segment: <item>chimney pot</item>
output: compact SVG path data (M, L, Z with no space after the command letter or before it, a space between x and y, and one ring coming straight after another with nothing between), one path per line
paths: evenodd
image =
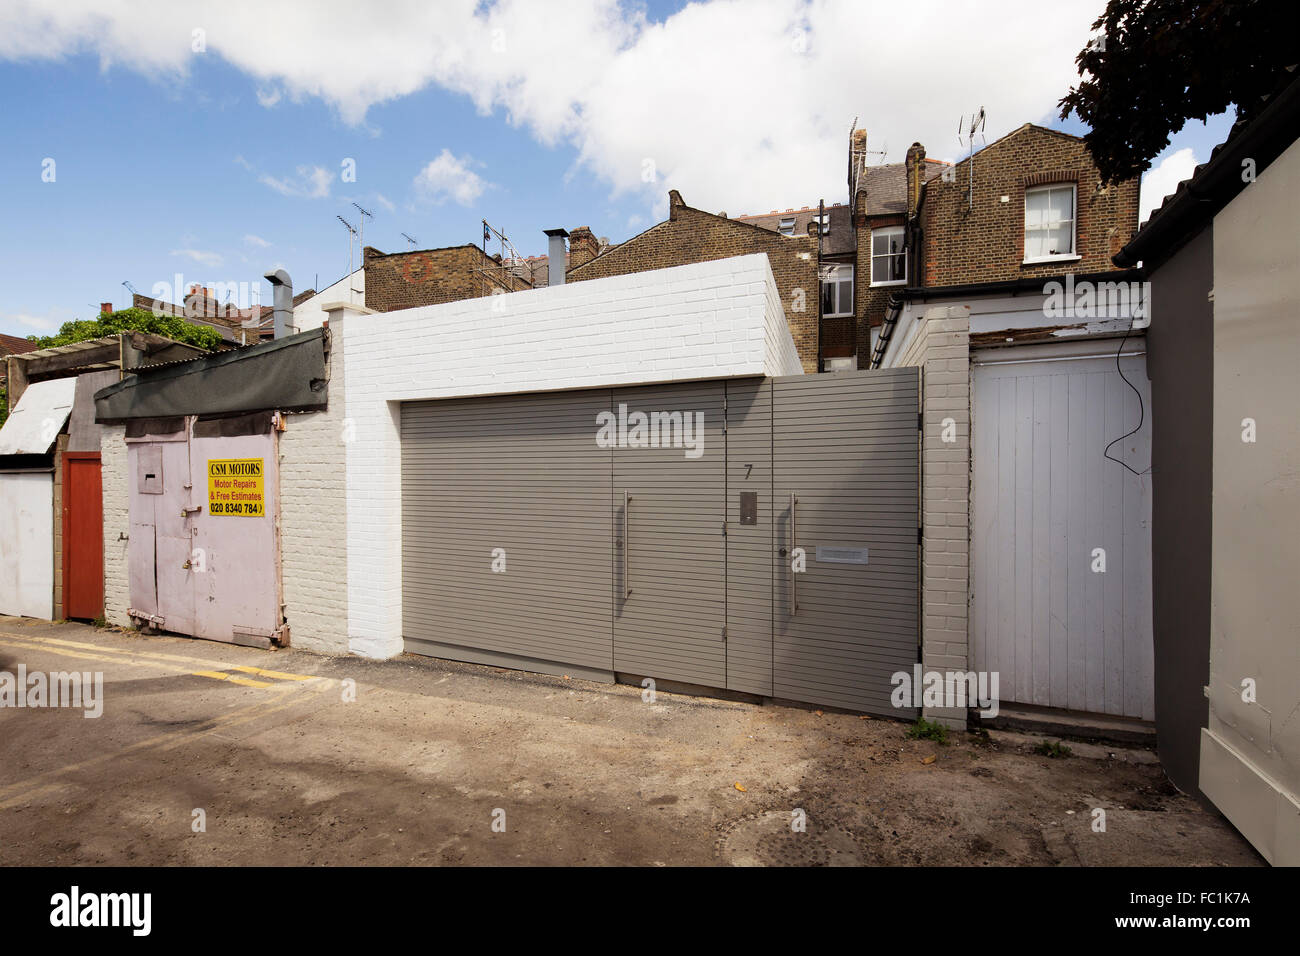
M562 228L544 230L544 234L548 237L547 274L547 283L551 286L563 285L565 281L566 261L565 240L569 237L569 233Z
M274 338L279 339L287 335L293 319L293 289L290 277L284 269L267 272L264 277L273 287L273 318Z
M570 234L569 241L569 269L576 268L596 258L599 253L599 242L589 227L585 226L576 227Z

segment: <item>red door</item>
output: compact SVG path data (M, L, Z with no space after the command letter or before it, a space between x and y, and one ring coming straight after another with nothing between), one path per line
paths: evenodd
M99 452L64 452L63 457L63 586L65 618L95 619L102 616L104 604L103 587L103 510L101 484L101 461Z

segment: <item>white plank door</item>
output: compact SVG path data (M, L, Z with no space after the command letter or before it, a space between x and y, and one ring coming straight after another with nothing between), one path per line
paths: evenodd
M1147 719L1154 719L1151 575L1151 475L1136 475L1104 455L1108 443L1135 428L1144 409L1142 429L1110 448L1110 454L1143 473L1150 465L1151 407L1144 355L1124 355L1123 373L1140 392L1142 401L1117 373L1115 357L1014 359L1028 349L1007 349L992 358L978 356L973 372L972 424L973 460L970 624L974 667L998 673L1002 701ZM1100 568L1098 549L1104 551L1104 572Z

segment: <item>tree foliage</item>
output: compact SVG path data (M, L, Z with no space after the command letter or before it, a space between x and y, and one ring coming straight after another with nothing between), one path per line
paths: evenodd
M1261 98L1276 90L1283 69L1300 61L1300 37L1291 0L1109 0L1104 13L1092 25L1101 34L1075 57L1082 80L1060 102L1062 120L1073 112L1092 128L1084 139L1103 177L1110 183L1130 178L1143 172L1189 119L1203 120L1236 105L1238 119L1249 120L1261 109Z
M39 348L48 348L133 331L152 333L208 350L214 350L221 341L221 334L214 328L188 322L182 318L133 307L109 313L103 313L93 320L76 320L64 323L56 334L42 337L28 336Z

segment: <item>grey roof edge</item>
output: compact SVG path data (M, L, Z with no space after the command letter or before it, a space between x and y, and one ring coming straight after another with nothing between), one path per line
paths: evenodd
M136 376L154 381L162 381L255 358L259 356L304 343L313 338L324 338L327 332L325 326L315 329L256 345L215 353L205 353L194 358L132 369ZM129 377L96 393L96 399L131 387L133 378Z
M256 361L293 348L311 347L313 343L318 343L322 353L315 361L323 364L324 382L328 382L330 368L328 360L330 335L328 328L322 327L280 339L227 352L209 354L198 358L140 370L118 382L97 391L94 396L96 407L96 421L102 424L114 422L130 417L151 417L140 415L114 415L106 412L102 403L110 402L116 396L146 387L156 394L158 388L195 374L230 369L247 361ZM284 410L311 407L323 407L325 403L323 394L320 401L305 405L292 401L281 401ZM239 402L224 402L229 411L238 411ZM170 414L205 414L202 410L196 412L174 411ZM259 409L272 406L257 405ZM257 410L249 406L246 410Z
M1163 260L1173 253L1249 185L1242 176L1243 160L1254 160L1256 176L1282 154L1300 135L1300 69L1290 67L1279 89L1252 121L1235 125L1225 140L1214 149L1209 160L1196 168L1190 178L1182 182L1151 214L1146 223L1112 259L1117 266L1128 267L1145 260Z

